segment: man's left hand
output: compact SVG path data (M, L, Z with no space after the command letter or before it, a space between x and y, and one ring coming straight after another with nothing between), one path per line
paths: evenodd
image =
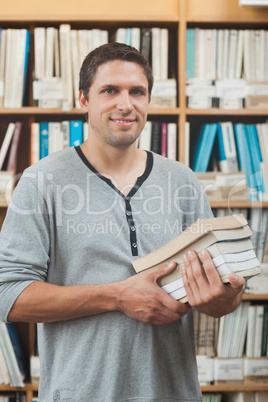
M202 265L195 251L189 250L184 256L183 260L182 275L184 287L186 291L188 299L188 303L194 308L203 313L216 317L220 317L233 311L237 308L240 303L242 297L243 289L245 283L245 279L234 273L229 274L229 284L223 284L217 271L208 250L202 250L200 256L202 263Z

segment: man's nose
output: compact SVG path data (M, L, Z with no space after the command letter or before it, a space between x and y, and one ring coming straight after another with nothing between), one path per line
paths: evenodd
M119 96L117 106L118 110L122 111L126 113L128 113L132 111L133 110L133 106L130 94L128 93L130 92L122 92Z

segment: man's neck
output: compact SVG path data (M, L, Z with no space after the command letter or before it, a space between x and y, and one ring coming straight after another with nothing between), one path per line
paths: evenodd
M137 180L144 172L146 168L147 158L147 152L137 149L136 144L133 144L124 149L112 147L107 147L99 149L96 147L92 148L88 140L82 144L81 148L84 154L90 163L96 170L100 174L110 179L112 182L120 191L126 195L135 184Z

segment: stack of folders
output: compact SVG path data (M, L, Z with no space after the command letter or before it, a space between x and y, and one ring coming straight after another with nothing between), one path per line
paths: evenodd
M242 214L206 219L199 219L167 244L143 257L137 259L132 262L134 269L138 273L148 269L153 269L162 265L174 262L178 263L175 270L166 276L160 279L159 284L167 293L175 299L185 303L187 302L187 296L183 284L181 273L181 267L183 263L183 255L190 249L194 249L198 255L202 249L207 249L213 259L214 264L220 276L223 283L229 283L228 275L233 272L247 279L260 273L260 264L255 254L250 238L252 232L248 225L247 221Z

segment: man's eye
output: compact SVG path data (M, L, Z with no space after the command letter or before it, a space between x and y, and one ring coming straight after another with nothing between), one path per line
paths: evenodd
M135 95L141 95L142 93L142 91L138 90L132 90L132 94Z
M114 89L112 89L108 88L110 89L106 89L104 92L108 94L110 94L114 93Z

